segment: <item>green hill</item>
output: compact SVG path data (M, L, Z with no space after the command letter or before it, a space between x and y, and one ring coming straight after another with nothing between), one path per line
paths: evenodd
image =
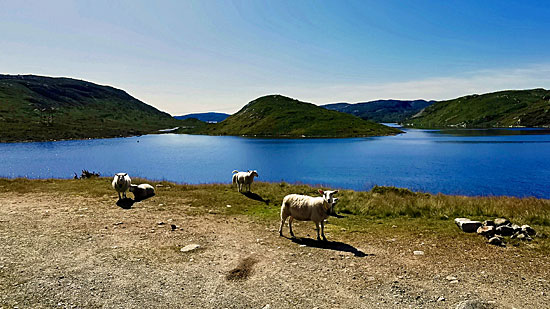
M220 123L208 125L193 133L216 135L228 135L270 137L349 137L391 135L401 133L398 129L388 127L370 121L366 121L352 115L329 110L315 105L279 95L268 95L252 101L245 106L239 111Z
M46 140L84 138L109 137L135 135L157 132L161 129L180 126L182 122L159 110L136 99L120 89L69 78L57 78L28 75L0 75L0 141Z
M428 107L415 116L404 121L404 125L411 127L428 128L460 127L471 128L504 127L550 127L550 91L543 89L533 89L531 90L517 90L503 91L479 95L471 95L451 100L438 102Z
M375 101L363 102L351 104L345 103L326 104L321 106L327 109L339 111L357 116L365 120L369 120L380 123L391 123L400 122L416 114L426 107L436 102L435 101L417 100L377 100Z

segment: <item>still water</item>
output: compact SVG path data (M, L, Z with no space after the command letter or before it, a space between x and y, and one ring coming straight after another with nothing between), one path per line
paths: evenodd
M166 134L124 138L70 141L0 144L0 177L57 178L72 178L74 172L79 174L82 169L99 172L106 177L122 171L134 176L192 184L209 183L230 183L232 170L258 169L259 181L301 183L359 190L368 190L375 185L404 187L425 192L468 195L489 195L530 196L550 198L550 130L523 129L463 130L442 131L409 129L407 133L388 137L336 139L264 139Z

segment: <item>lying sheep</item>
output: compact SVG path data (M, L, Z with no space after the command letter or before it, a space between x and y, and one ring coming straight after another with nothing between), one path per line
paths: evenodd
M140 201L146 199L155 195L155 191L154 187L148 184L143 184L137 185L131 184L129 190L131 192L134 194L134 201Z
M285 196L281 208L281 222L279 230L280 235L283 236L282 230L287 217L289 217L289 228L291 237L295 237L292 228L292 222L294 219L302 221L312 221L316 224L317 238L320 241L319 224L321 224L321 233L323 240L327 241L324 232L324 220L328 218L332 211L332 208L335 202L334 194L338 193L338 190L332 191L328 191L318 190L324 196L320 197L316 197L294 194Z
M127 173L117 173L114 177L113 181L112 182L112 187L117 191L119 196L119 201L121 198L121 192L123 198L126 198L126 192L129 188L131 184L131 179L128 175Z
M232 179L232 183L238 185L238 191L240 192L242 191L242 187L244 184L245 190L247 186L248 188L247 192L250 192L251 188L251 183L253 182L254 178L255 177L259 177L259 176L256 170L251 171L249 170L246 172L239 172L235 170L234 169Z

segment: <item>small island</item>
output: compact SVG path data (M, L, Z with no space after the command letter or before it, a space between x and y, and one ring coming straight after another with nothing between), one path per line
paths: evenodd
M323 108L313 104L304 102L281 95L268 95L256 99L247 104L241 110L219 123L213 124L199 124L195 127L181 128L180 133L219 135L226 135L256 137L291 138L358 137L395 135L403 132L398 129L368 121L352 115Z

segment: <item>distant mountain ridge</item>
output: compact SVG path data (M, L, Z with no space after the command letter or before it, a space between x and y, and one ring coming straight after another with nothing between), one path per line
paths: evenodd
M245 105L241 110L219 123L206 125L187 130L188 133L217 135L224 135L295 138L304 137L347 137L368 136L391 135L401 133L398 129L385 126L350 115L326 109L313 104L300 101L280 95L269 95L255 99Z
M327 109L334 110L354 115L366 120L369 120L380 123L399 123L408 118L416 114L431 104L435 103L435 101L417 100L378 100L351 104L352 103L337 103L322 105L320 106Z
M181 120L185 119L194 118L204 122L220 122L224 120L231 115L224 113L212 112L208 112L206 113L196 113L188 114L180 116L174 116L175 119L179 119Z
M124 136L151 133L164 129L177 126L182 122L173 118L167 113L161 111L131 96L124 91L113 87L98 85L90 82L69 78L59 78L30 75L0 75L0 141L44 140Z
M550 127L550 90L540 89L525 90L507 90L479 95L475 94L462 97L456 99L438 102L426 108L422 113L404 121L405 126L424 128L439 128L452 127L475 128L504 127Z

